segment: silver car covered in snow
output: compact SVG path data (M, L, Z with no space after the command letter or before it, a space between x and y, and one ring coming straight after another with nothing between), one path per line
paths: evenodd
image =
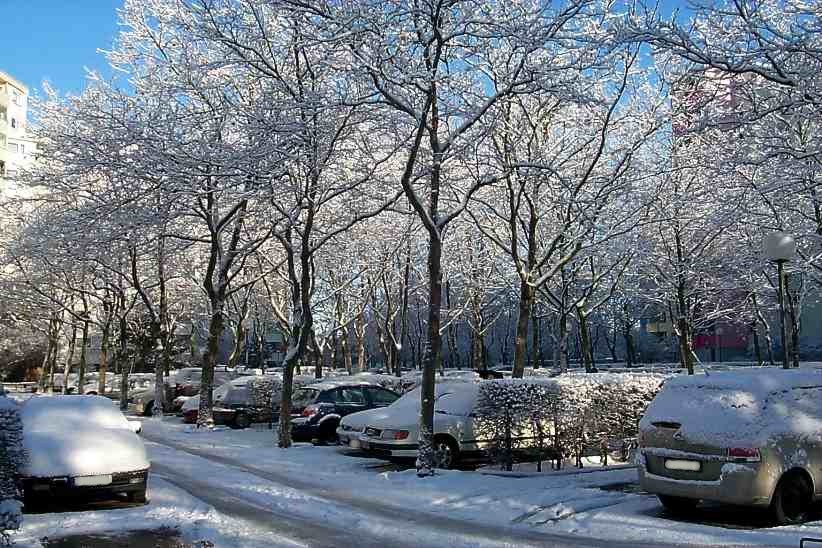
M640 424L639 478L642 489L658 495L663 505L671 512L682 512L696 506L701 500L770 508L777 523L786 524L806 520L811 503L822 498L822 372L817 370L784 370L771 368L737 372L726 372L670 379L648 408Z

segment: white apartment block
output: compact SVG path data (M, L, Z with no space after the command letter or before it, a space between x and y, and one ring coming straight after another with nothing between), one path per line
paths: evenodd
M27 87L6 73L0 71L0 193L8 193L19 171L29 165L34 161L36 150L36 142L29 137L27 130L27 107L29 91Z

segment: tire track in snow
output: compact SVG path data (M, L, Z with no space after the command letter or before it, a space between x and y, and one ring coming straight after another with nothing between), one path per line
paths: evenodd
M365 520L369 523L382 521L395 524L393 530L424 531L443 534L443 540L450 538L451 542L426 544L424 546L451 546L455 536L469 546L548 547L633 548L669 546L694 546L690 544L603 540L522 529L492 526L441 516L435 514L379 503L356 496L351 492L319 486L287 474L266 470L230 457L220 456L204 450L189 447L177 442L143 432L143 437L147 440L162 446L232 468L282 486L297 490L305 494L336 503L353 509L351 528L337 530L337 543L331 546L356 546L360 548L369 545L356 530L358 521ZM397 546L395 537L390 543L380 542L372 546ZM290 520L296 516L280 512L279 518ZM172 470L171 474L179 474L178 470ZM316 522L311 522L311 527L317 527ZM413 546L423 546L417 541ZM208 489L214 488L208 483Z

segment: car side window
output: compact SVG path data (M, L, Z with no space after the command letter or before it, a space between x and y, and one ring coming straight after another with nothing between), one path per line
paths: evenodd
M364 395L361 389L357 388L340 388L338 391L338 396L337 400L339 403L358 404L365 404L366 402Z
M390 405L400 397L391 391L380 388L366 388L366 390L372 403L376 405Z

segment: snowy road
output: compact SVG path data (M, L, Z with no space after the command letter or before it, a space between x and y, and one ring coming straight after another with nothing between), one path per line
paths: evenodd
M597 547L619 548L666 545L659 542L635 542L603 541L550 533L471 523L408 508L400 508L359 496L352 490L335 487L321 487L288 474L262 469L234 458L216 455L169 440L144 433L151 458L154 472L181 489L206 502L223 514L245 522L247 527L265 530L269 537L280 537L283 545L298 545L324 547L441 546L504 547L518 546Z

